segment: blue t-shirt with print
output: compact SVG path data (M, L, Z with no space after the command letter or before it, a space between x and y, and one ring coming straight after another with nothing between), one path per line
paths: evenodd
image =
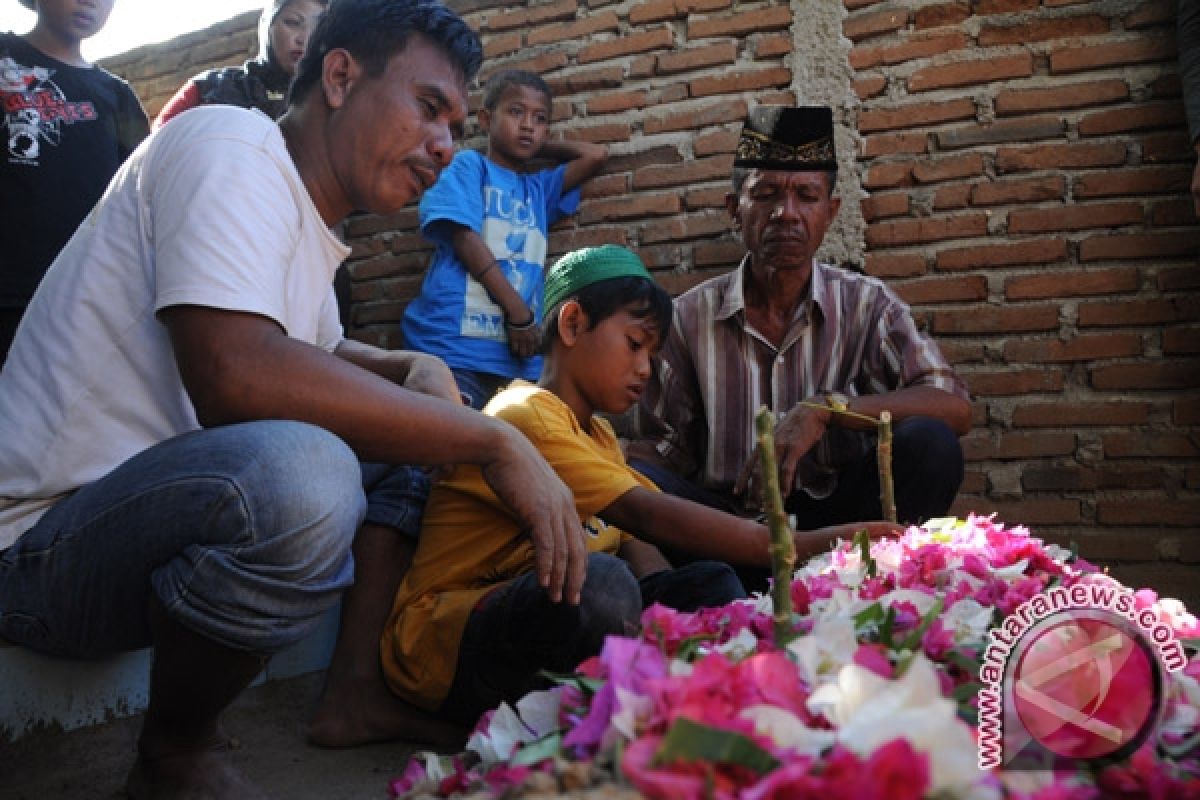
M505 332L503 311L460 263L450 243L433 224L448 220L480 233L507 279L541 323L543 276L549 227L560 218L575 211L579 202L578 188L563 194L564 165L530 174L521 174L495 164L476 151L460 151L421 200L418 213L423 234L437 245L419 295L408 305L401 324L406 348L439 356L452 368L536 381L541 371L541 356L519 359L510 353Z

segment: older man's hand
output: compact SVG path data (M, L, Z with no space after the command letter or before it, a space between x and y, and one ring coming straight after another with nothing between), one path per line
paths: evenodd
M814 398L804 403L800 403L781 417L774 432L775 449L778 466L781 493L786 497L794 487L795 475L800 461L823 436L831 418L831 410L821 407L824 401L819 398ZM733 489L735 495L747 498L756 496L761 490L761 478L757 446L742 469Z

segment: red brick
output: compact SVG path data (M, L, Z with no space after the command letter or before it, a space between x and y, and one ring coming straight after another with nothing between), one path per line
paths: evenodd
M1169 268L1161 269L1157 275L1156 284L1157 288L1163 291L1200 289L1200 270L1196 269L1193 264L1186 267Z
M995 460L1018 460L1069 455L1074 453L1076 448L1076 436L1070 433L1014 433L1008 432L995 437L972 434L962 440L965 458L970 461Z
M1197 220L1191 198L1187 197L1178 197L1152 203L1151 209L1148 215L1149 224L1153 227L1178 227L1196 224Z
M581 198L588 199L626 195L629 191L629 173L619 173L621 174L602 175L584 182L581 187Z
M1005 282L1005 296L1011 300L1022 300L1095 295L1106 295L1135 292L1139 285L1139 272L1132 268L1118 268L1105 270L1080 271L1013 277Z
M1174 527L1194 527L1200 519L1200 500L1163 497L1143 499L1098 500L1097 505L1097 521L1104 525L1131 526L1164 525Z
M669 74L719 65L733 63L737 56L737 44L733 41L725 41L703 46L686 48L672 52L657 55L656 72L659 74Z
M606 165L606 172L612 174L639 170L649 165L660 164L676 164L683 161L683 157L677 146L665 145L618 155L610 156Z
M529 46L561 42L574 39L579 40L602 31L616 31L619 27L619 21L617 16L612 10L564 22L547 25L528 30L525 43Z
M1122 259L1155 259L1169 257L1193 255L1197 252L1197 239L1193 233L1151 233L1149 234L1115 234L1091 236L1083 240L1080 244L1079 256L1081 261L1115 260Z
M883 247L923 243L985 235L987 231L987 216L980 213L969 213L936 218L925 218L883 222L868 225L865 238L868 245L872 247Z
M550 253L561 253L585 247L596 246L607 243L623 245L628 245L628 227L623 225L611 226L596 225L583 228L575 228L559 231L552 231L548 239L548 249ZM551 263L549 258L546 263Z
M1197 318L1199 298L1192 296L1127 300L1116 302L1100 302L1081 304L1078 309L1078 323L1080 327L1123 326L1150 326L1191 321Z
M758 70L739 70L726 74L700 78L689 82L689 92L692 97L705 97L713 95L752 91L770 87L782 87L791 84L792 73L789 67L773 67Z
M1200 397L1180 397L1173 400L1172 409L1172 421L1174 425L1187 426L1200 425Z
M520 28L526 28L548 22L575 19L578 7L577 0L559 0L548 4L491 14L485 20L485 30L492 32Z
M1002 396L1021 395L1039 392L1060 392L1064 384L1064 376L1061 370L1053 369L1019 369L1005 371L973 372L963 376L966 380L973 396Z
M1004 360L1009 364L1026 362L1039 363L1057 363L1137 356L1143 352L1141 335L1133 333L1118 334L1104 334L1078 335L1066 341L1055 338L1040 339L1020 338L1009 339L1004 345Z
M975 0L974 10L977 15L983 16L1035 9L1039 6L1039 0Z
M1059 116L1046 116L1036 117L1023 117L1001 120L981 125L968 125L937 132L934 137L939 146L944 149L953 149L1060 138L1065 130L1065 121Z
M1075 179L1073 195L1080 199L1126 195L1172 194L1186 192L1190 185L1191 169L1182 166L1178 167L1155 167L1114 170L1081 175Z
M641 228L640 242L648 244L679 241L698 238L718 236L729 232L730 224L727 215L718 212L685 216L648 224Z
M693 143L693 150L696 156L701 157L721 153L734 153L739 137L739 131L734 128L725 128L717 130L704 132L697 135Z
M637 190L698 183L728 178L732 168L732 159L727 154L713 157L690 160L681 165L668 165L646 168L633 173L633 187Z
M588 98L586 102L587 111L591 115L620 112L631 109L639 109L645 107L653 102L649 93L643 90L635 91L620 91L604 93Z
M987 279L983 276L963 276L959 277L933 277L894 283L890 286L909 305L922 305L952 302L978 302L986 300L988 294Z
M571 140L579 140L600 143L625 142L631 138L632 130L629 123L613 122L601 124L575 127L566 131L564 138Z
M1143 0L1135 9L1122 20L1124 27L1128 30L1132 30L1169 23L1173 25L1175 20L1176 4L1171 0Z
M1200 353L1200 327L1195 326L1173 327L1162 332L1162 348L1165 355L1184 355Z
M602 89L618 89L623 88L625 82L623 69L618 66L604 66L576 71L566 75L560 75L549 78L547 82L556 95L560 95L591 92Z
M743 245L737 240L717 243L697 245L693 251L693 261L696 266L731 266L738 264L745 252Z
M872 190L914 185L913 162L909 161L875 164L867 169L863 184L865 188Z
M1080 500L1056 499L1035 499L1029 498L1013 501L999 501L988 498L981 498L973 504L966 504L962 497L951 507L951 512L961 516L970 511L980 514L997 514L997 520L1009 526L1022 525L1036 526L1041 525L1071 525L1082 521Z
M1053 304L985 306L962 310L949 310L934 312L932 326L934 332L940 334L995 333L999 332L1010 333L1057 330L1060 324L1058 306Z
M1176 51L1173 37L1162 36L1156 37L1138 36L1122 41L1106 40L1101 47L1094 44L1082 46L1069 45L1052 50L1050 54L1050 74L1059 74L1156 62L1174 61Z
M1051 88L1033 88L1007 89L997 92L995 102L996 114L1007 116L1042 111L1095 106L1129 99L1129 87L1125 81L1115 79L1056 86Z
M1140 425L1147 424L1152 407L1150 403L1092 402L1069 402L1058 401L1050 403L1032 403L1019 406L1013 411L1012 425L1017 428L1056 428L1080 426L1094 426L1107 427Z
M843 4L846 9L852 11L856 10L883 2L883 0L844 0Z
M939 187L933 196L933 208L938 211L964 208L968 206L972 187L969 183Z
M347 219L345 225L345 234L348 239L357 238L377 233L388 232L399 229L417 227L417 220L415 210L406 210L394 214L385 216L368 214L356 215Z
M563 52L541 52L524 59L506 63L498 62L487 64L480 69L478 81L484 82L493 74L501 69L521 69L536 73L545 77L550 73L563 67L568 63L567 55ZM558 94L558 90L553 82L548 80L552 89Z
M956 340L943 340L937 344L943 355L950 364L955 365L967 363L982 363L986 358L986 352L983 345L977 342L968 342ZM985 419L980 424L987 423Z
M667 26L639 32L586 46L579 51L576 58L578 63L585 64L644 52L671 48L674 43L674 37L672 32Z
M862 201L861 208L864 218L868 221L907 214L910 208L910 195L906 192L893 192L895 193L877 194L869 196Z
M1186 130L1180 130L1150 134L1132 139L1140 146L1143 164L1189 161L1195 157Z
M974 184L971 188L969 203L974 206L984 206L1032 203L1064 199L1066 192L1066 179L1062 176L1048 176L1026 179L998 180Z
M640 2L633 5L629 12L629 21L634 24L642 24L670 19L680 19L686 17L689 13L719 10L731 7L731 0L650 0L646 2Z
M867 274L880 278L909 277L923 274L927 272L925 255L918 253L889 253L867 252L865 262L865 270Z
M1079 134L1083 136L1095 136L1151 129L1178 127L1183 124L1185 119L1182 105L1177 102L1159 102L1136 105L1130 108L1121 108L1093 113L1080 119L1077 126Z
M598 201L583 204L579 213L579 219L581 224L629 219L635 219L642 216L659 216L676 213L681 210L681 198L674 194L656 194L654 195L642 195Z
M888 82L886 77L879 75L870 75L865 77L854 80L852 86L853 90L858 97L863 100L876 96L884 92Z
M1012 234L1083 230L1101 228L1119 227L1143 222L1143 211L1140 203L1094 203L1085 205L1073 205L1025 210L1014 210L1008 214L1008 232Z
M1195 435L1174 432L1158 433L1131 432L1109 433L1101 437L1105 455L1114 458L1192 458L1200 455L1200 446Z
M927 67L917 70L908 78L907 87L910 92L918 92L951 87L970 86L1013 78L1027 77L1033 74L1033 61L1031 53L1022 53L1017 55L987 58Z
M923 133L913 134L882 134L865 137L861 156L868 158L884 155L913 154L922 154L928 151L928 135Z
M947 33L939 32L935 34L919 34L908 37L898 44L891 43L868 46L856 45L851 50L849 58L851 67L859 71L882 65L895 65L966 49L971 42L964 32Z
M677 108L669 107L664 113L646 118L643 124L645 133L650 134L684 130L695 130L714 125L743 120L747 113L747 103L743 100L727 100L698 107L687 105Z
M996 157L996 168L999 173L1036 170L1108 167L1116 166L1125 163L1127 156L1127 146L1121 142L1085 143L1051 144L999 148Z
M713 271L666 272L658 271L654 276L657 283L669 292L672 296L676 296L721 273ZM679 258L669 256L664 259L668 264L672 262L678 263ZM651 248L652 252L657 248ZM651 260L655 260L652 255Z
M763 59L789 55L793 48L793 37L788 33L761 35L753 42L752 51L756 59Z
M976 109L974 101L969 98L960 98L943 102L910 104L905 106L863 110L859 115L859 129L861 133L869 133L874 131L933 126L944 122L975 118Z
M1106 17L1098 15L1078 15L1069 17L1039 18L1010 25L983 25L978 36L978 44L982 47L1016 44L1026 44L1064 38L1074 38L1107 33L1110 29L1111 23Z
M522 35L519 31L510 33L489 36L484 39L484 57L491 59L518 51L522 45Z
M791 10L785 6L768 6L768 7L717 17L695 17L688 20L687 37L689 41L709 37L738 37L757 32L776 30L790 26L793 22Z
M1033 264L1057 263L1066 260L1068 254L1066 241L1058 238L1047 238L987 245L980 245L939 251L936 256L936 265L939 270L952 271Z
M892 32L903 28L908 22L908 11L903 8L889 8L879 11L853 14L847 17L843 25L843 33L850 40L857 41L884 33Z
M725 209L725 197L729 190L725 185L718 188L688 189L685 194L685 205L688 210L706 209L710 208Z
M1122 364L1090 368L1091 385L1096 389L1103 390L1109 389L1116 390L1132 389L1136 390L1155 389L1188 389L1200 386L1200 361L1192 360L1174 360L1148 363Z
M971 11L967 2L960 1L918 8L914 13L913 23L915 28L919 30L949 26L957 26L971 15Z
M985 166L982 153L970 153L937 159L932 159L917 161L913 167L913 176L918 183L923 184L933 183L960 178L978 176L984 174Z

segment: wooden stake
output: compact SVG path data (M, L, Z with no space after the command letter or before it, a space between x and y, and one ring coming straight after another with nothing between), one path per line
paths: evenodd
M893 523L897 523L897 514L894 495L894 486L892 468L892 439L891 416L890 412L885 410L881 412L877 425L878 436L877 451L877 460L880 489L880 496L882 512L886 520Z
M773 576L772 595L775 646L782 650L795 636L792 618L793 614L791 591L796 557L793 533L787 521L780 489L773 434L775 422L774 415L765 407L761 407L756 416L755 426L763 488L763 502L770 534L770 550Z

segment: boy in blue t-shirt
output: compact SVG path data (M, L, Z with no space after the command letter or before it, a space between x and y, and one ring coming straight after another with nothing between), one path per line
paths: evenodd
M520 69L497 72L486 84L478 121L489 137L486 156L474 151L460 151L421 200L419 211L422 233L437 246L419 295L408 305L401 324L406 348L436 355L448 364L467 402L477 410L514 377L537 381L542 366L537 352L542 311L542 284L549 226L578 207L578 185L601 169L607 157L606 147L588 142L547 140L552 98L548 85L537 75ZM534 159L560 162L556 167L530 172L527 165Z

